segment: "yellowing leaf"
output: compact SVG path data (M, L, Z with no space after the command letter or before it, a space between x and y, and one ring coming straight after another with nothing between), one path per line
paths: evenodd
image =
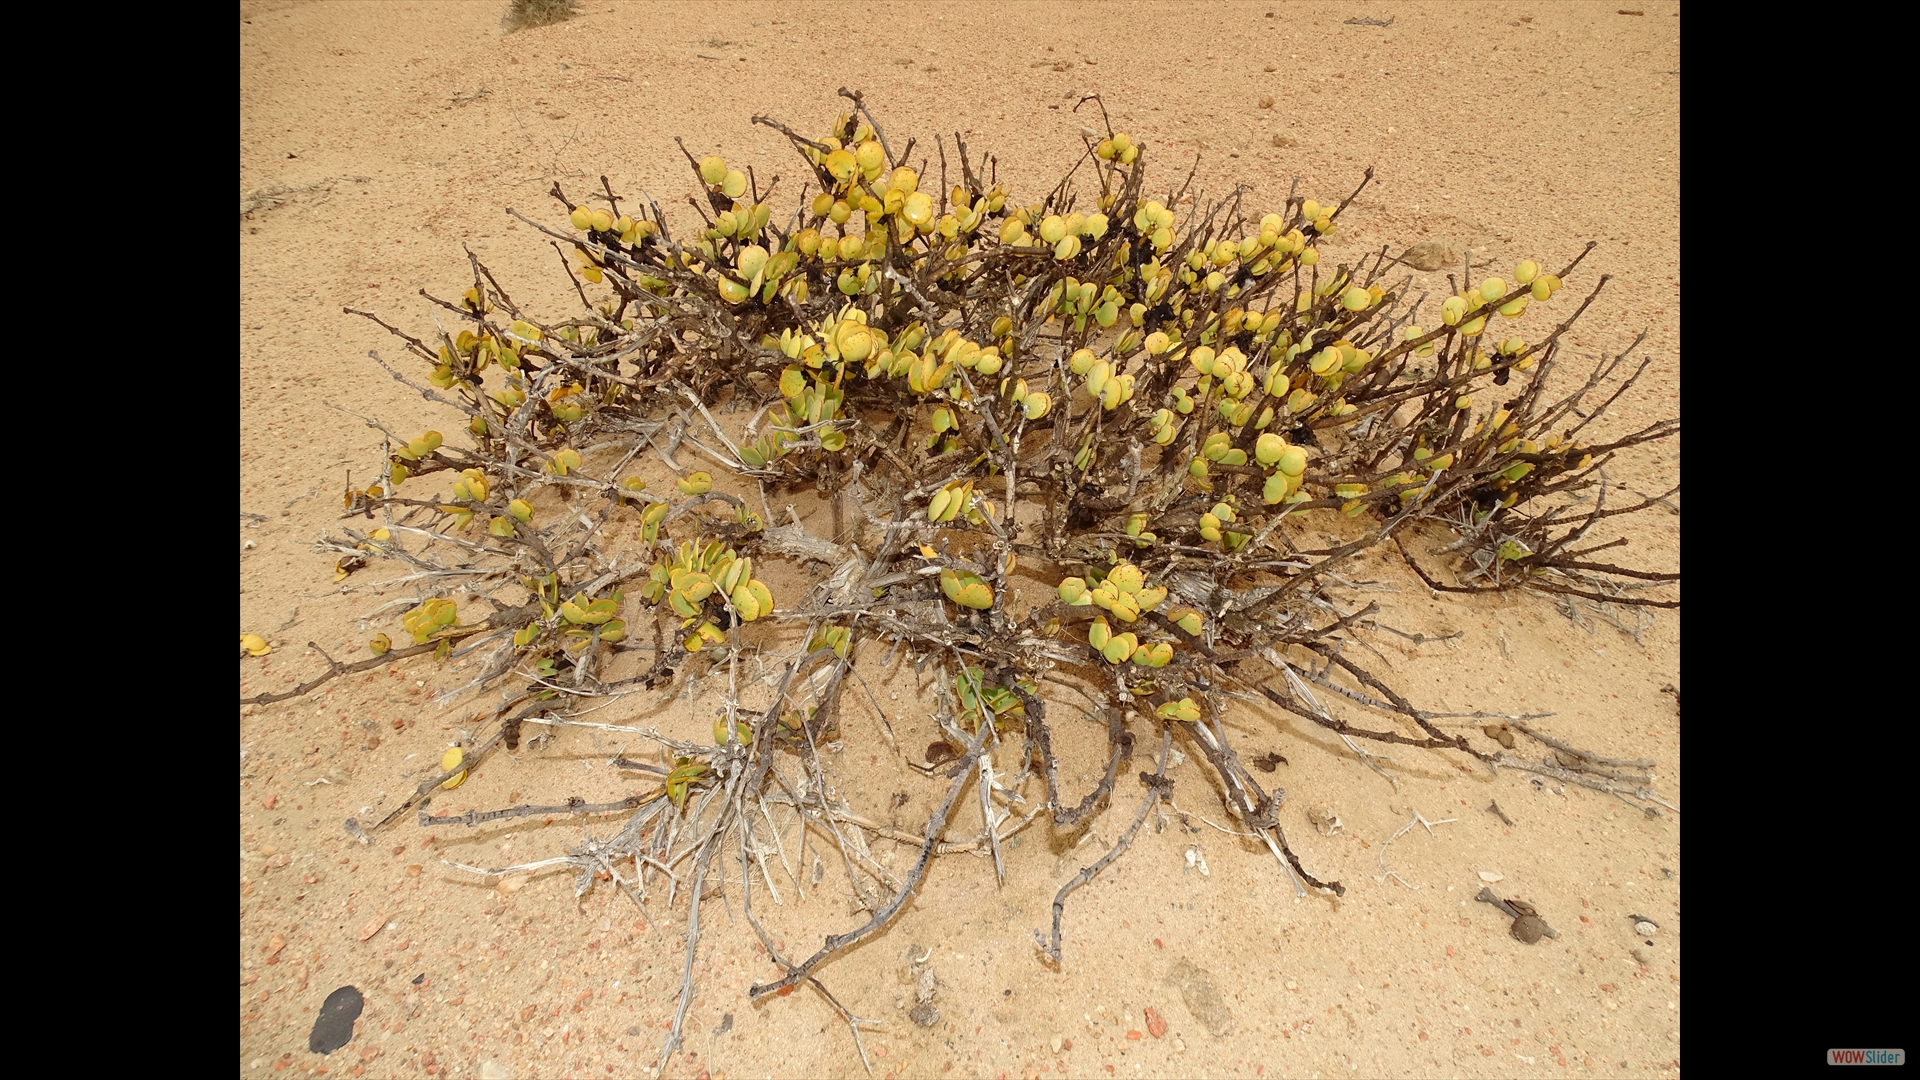
M730 600L743 621L751 622L757 619L761 613L758 600L749 586L742 584L733 589Z
M265 639L255 634L244 634L240 636L240 645L250 656L257 657L264 656L270 653L271 649Z
M961 606L977 610L985 610L991 608L993 603L993 594L990 587L984 582L976 580L963 586L952 599Z
M774 612L774 602L769 590L765 584L756 578L747 582L746 587L752 592L760 607L759 615L763 617Z

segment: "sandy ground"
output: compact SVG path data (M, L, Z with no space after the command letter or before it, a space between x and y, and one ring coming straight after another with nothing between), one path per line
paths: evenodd
M401 352L348 304L416 329L430 325L419 287L450 296L464 288L466 243L523 303L557 313L571 305L554 253L503 209L560 222L546 188L612 185L681 204L691 177L671 139L768 171L795 170L781 138L747 120L762 111L813 132L837 113L836 86L864 88L893 140L955 131L995 154L1017 198L1037 198L1078 154L1076 99L1094 91L1149 154L1154 186L1177 184L1196 156L1206 191L1249 182L1254 202L1277 205L1297 174L1307 195L1339 197L1373 164L1378 179L1351 212L1349 251L1436 238L1484 251L1497 272L1528 256L1555 263L1600 240L1585 269L1614 277L1571 340L1576 355L1623 349L1643 326L1654 365L1612 429L1679 414L1679 14L1674 3L1512 3L1207 3L1176 5L590 4L571 23L502 36L502 3L242 3L240 8L240 625L281 643L269 658L242 662L242 694L286 686L321 669L306 641L353 659L399 612L365 618L401 594L339 593L312 542L332 525L349 472L363 486L378 465L378 437L345 409L413 431L449 421L365 358ZM1228 722L1244 753L1282 752L1283 824L1310 869L1348 884L1345 899L1298 898L1268 853L1203 821L1225 822L1209 771L1191 761L1174 771L1177 807L1068 907L1063 966L1046 965L1030 943L1060 885L1116 838L1140 797L1128 784L1078 848L1037 824L1011 853L1005 884L972 856L944 857L889 931L820 970L839 1000L885 1027L866 1035L875 1076L1444 1076L1664 1075L1679 1069L1679 824L1579 787L1558 791L1420 750L1395 754L1397 790L1324 733L1251 706ZM416 661L240 715L240 1074L634 1077L656 1061L680 981L684 903L650 922L604 886L576 901L563 874L505 893L440 861L498 864L549 856L616 823L551 820L428 833L406 822L360 846L340 822L385 814L487 700L434 701L466 677ZM1553 711L1548 730L1604 754L1657 759L1661 791L1679 804L1676 613L1639 634L1574 624L1543 597L1434 597L1397 563L1373 556L1386 623L1451 642L1374 641L1401 689L1425 708ZM730 901L707 904L687 1046L668 1065L671 1076L861 1075L849 1030L812 991L749 1004L745 987L774 973ZM491 760L440 811L625 793L606 740L568 731L540 750ZM938 793L887 749L871 709L851 707L833 776L857 811L919 823ZM755 905L793 952L859 924L835 863L819 887ZM349 982L368 999L354 1042L325 1058L306 1049L320 1001ZM1561 935L1528 947L1475 895L1484 870L1536 906ZM624 700L599 716L695 735L715 697ZM911 674L888 673L863 660L906 748L932 738ZM1678 517L1656 512L1625 529L1643 566L1678 566ZM1678 479L1677 439L1623 462L1616 480L1656 493ZM1091 787L1102 736L1069 723L1060 738L1071 797ZM937 1025L916 1027L901 974L910 950L940 979ZM1305 819L1315 806L1336 811L1345 828L1324 836ZM1660 923L1650 946L1633 934L1629 913Z

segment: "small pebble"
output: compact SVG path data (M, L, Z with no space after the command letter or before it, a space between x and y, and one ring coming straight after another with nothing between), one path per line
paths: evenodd
M1144 1012L1148 1033L1157 1039L1162 1037L1166 1034L1168 1027L1167 1023L1158 1011L1152 1007L1147 1007Z
M1636 933L1642 937L1652 937L1657 931L1657 925L1651 922L1642 920L1636 923L1634 928Z
M1644 966L1651 964L1653 957L1652 951L1644 946L1637 946L1632 951L1632 955L1637 962Z
M1479 880L1489 883L1494 883L1503 880L1503 875L1495 872L1487 871L1478 871Z
M1051 1038L1049 1045L1052 1052L1057 1055L1062 1051L1063 1041L1060 1036L1056 1035Z

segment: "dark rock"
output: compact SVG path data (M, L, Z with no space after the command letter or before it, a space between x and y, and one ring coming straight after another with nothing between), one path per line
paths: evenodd
M355 1023L364 1009L364 998L358 989L349 985L340 987L329 994L323 1003L309 1036L309 1048L313 1053L329 1054L346 1045L353 1037Z

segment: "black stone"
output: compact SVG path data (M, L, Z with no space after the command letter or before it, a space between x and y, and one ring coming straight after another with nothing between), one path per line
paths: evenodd
M328 995L323 1004L309 1036L309 1050L327 1055L346 1045L352 1039L355 1023L364 1009L364 998L357 988L349 985L340 987Z

